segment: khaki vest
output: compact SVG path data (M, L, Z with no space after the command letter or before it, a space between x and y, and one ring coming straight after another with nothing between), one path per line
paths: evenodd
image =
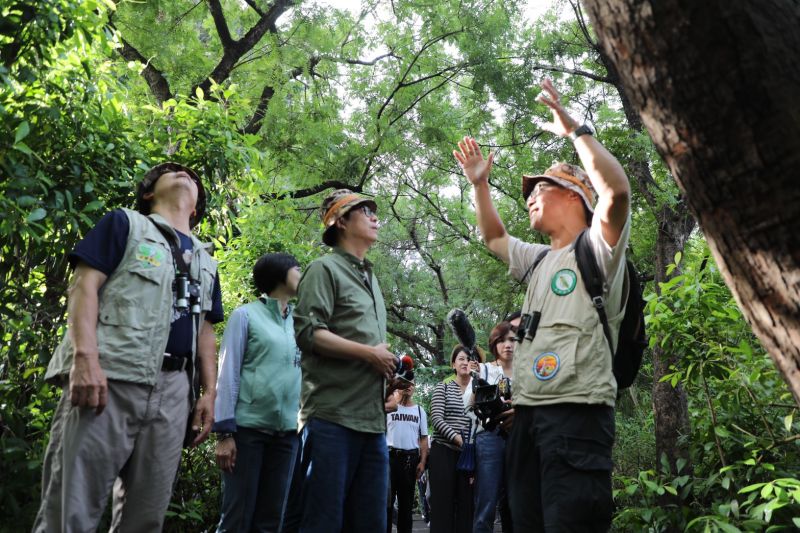
M541 312L540 321L533 340L523 340L516 349L513 361L513 376L512 393L515 404L531 406L562 403L602 404L614 407L617 389L612 369L612 356L596 311L585 288L578 266L574 250L571 246L562 250L551 251L542 263L537 266L531 277L523 307L523 313ZM608 317L615 346L624 311Z
M168 241L152 222L154 222L178 239L173 229L163 218L156 214L146 217L137 212L124 209L129 221L129 233L125 251L121 262L100 289L97 328L97 340L100 364L109 379L154 385L160 370L169 334L173 310L173 297L172 286L175 270ZM213 285L216 273L216 262L206 250L206 245L192 236L193 256L190 266L190 275L201 282L201 325L206 312L211 309ZM73 358L73 348L68 330L49 363L46 380L69 374ZM197 346L193 343L193 355Z

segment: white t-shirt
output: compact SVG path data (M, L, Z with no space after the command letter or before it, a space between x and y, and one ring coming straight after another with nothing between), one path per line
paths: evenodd
M387 413L387 431L386 438L388 446L396 449L411 450L419 448L419 439L428 435L427 415L420 405L408 406L399 405L396 412Z

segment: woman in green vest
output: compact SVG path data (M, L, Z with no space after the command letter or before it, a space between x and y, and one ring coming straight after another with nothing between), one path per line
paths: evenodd
M293 256L281 252L263 255L254 266L253 279L260 298L234 310L227 324L220 349L214 429L218 436L216 451L217 462L222 471L222 509L218 532L235 531L280 531L298 445L297 432L297 414L299 406L300 379L299 352L295 342L292 309L287 300L295 296L300 276L299 265Z

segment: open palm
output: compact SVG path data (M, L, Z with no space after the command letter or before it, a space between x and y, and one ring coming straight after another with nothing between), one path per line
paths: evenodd
M464 139L458 143L459 150L454 150L453 154L461 167L470 183L474 185L487 181L492 167L494 154L490 151L488 158L484 159L479 146L475 139L470 137L464 137Z

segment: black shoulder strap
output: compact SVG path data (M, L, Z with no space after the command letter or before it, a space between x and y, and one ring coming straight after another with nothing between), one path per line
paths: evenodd
M179 248L175 243L172 235L152 219L153 218L147 217L164 237L167 241L173 257L176 268L179 272L189 275L189 268L180 252Z
M578 236L575 243L575 251L577 263L587 291L597 312L613 358L615 353L611 333L605 308L605 301L603 295L603 288L604 282L588 239L589 228L585 228Z
M548 253L550 251L550 247L546 247L537 254L532 263L525 272L520 281L523 284L525 284L529 276L542 261Z
M418 403L418 429L419 437L422 437L421 429L422 421L421 411L421 407Z

